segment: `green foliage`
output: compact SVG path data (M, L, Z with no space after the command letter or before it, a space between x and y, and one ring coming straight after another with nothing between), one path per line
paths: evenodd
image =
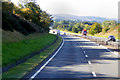
M109 21L107 20L103 22L102 25L103 28L107 26L111 28L111 27L115 27L117 24L117 22L113 20L111 21Z
M84 29L86 29L89 33L93 35L101 32L106 33L108 30L117 25L116 21L105 21L101 24L96 22L92 22L82 21L81 22L77 21L67 20L68 21L64 20L60 21L59 20L55 20L53 24L53 28L55 29L66 30L71 31L77 33L83 32L81 31Z
M12 14L13 12L14 7L15 7L13 3L9 2L2 2L2 11L4 12L5 10L6 14Z
M83 25L81 28L81 23L79 22L72 21L68 21L62 20L64 21L57 21L59 22L55 21L54 20L53 27L55 29L57 29L71 31L76 32L84 30L83 29ZM73 27L74 27L74 28L73 29ZM77 29L74 29L75 28Z
M81 31L77 32L80 34L81 34Z
M20 39L24 39L22 40L20 40L16 42L15 40L14 42L14 38L12 43L12 41L10 42L4 42L2 45L2 52L3 50L2 54L2 58L3 64L1 65L6 66L10 64L17 63L15 62L25 57L26 56L30 55L32 52L38 51L54 41L56 38L56 36L51 34L42 34L44 35L36 34L32 34L28 36L23 38L22 37L21 35L19 36L18 34L17 37L20 37L22 38ZM9 38L9 36L6 36L6 38ZM4 34L3 36L5 36Z
M2 15L3 13L2 18L3 16L2 21L3 21L2 24L2 26L3 24L2 29L9 31L12 31L13 33L14 30L18 31L23 34L26 35L30 34L36 31L30 24L22 19L21 19L17 16L13 14L9 15L11 14L6 14L3 10Z
M102 32L105 34L110 28L108 26L104 26L106 27L102 28Z
M84 29L89 30L90 30L91 27L87 24L83 25L85 26Z
M35 66L39 64L52 53L53 53L53 50L54 52L56 48L59 47L59 46L62 41L61 37L58 37L58 39L55 44L52 45L48 48L39 54L34 56L34 57L31 58L24 62L25 63L20 64L6 72L5 71L2 75L2 79L4 80L12 78L14 78L18 79L19 77L19 79L24 77L28 72L32 70Z
M72 31L72 27L68 27L68 31Z
M39 6L32 2L28 3L24 6L20 8L16 7L13 3L9 2L3 2L2 7L3 7L2 12L3 25L2 29L10 31L12 31L16 30L22 33L23 34L27 35L33 33L37 31L38 33L38 31L41 32L47 32L48 34L49 30L49 27L53 21L52 22L52 18L51 15L46 13L46 12L41 10ZM32 25L31 27L31 23L33 23L36 25ZM33 26L37 25L36 28ZM24 7L26 8L23 8Z
M72 30L72 32L78 33L78 31L76 27L73 27Z
M95 35L93 34L100 33L102 30L102 28L100 24L98 23L94 23L91 27L90 31L88 32L93 35Z

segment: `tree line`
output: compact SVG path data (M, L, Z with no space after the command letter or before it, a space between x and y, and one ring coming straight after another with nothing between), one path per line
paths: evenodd
M105 33L112 28L117 26L117 22L113 20L109 21L110 20L107 20L102 23L95 22L85 21L78 21L66 20L58 21L60 20L56 21L58 20L54 21L53 26L54 29L58 29L67 31L71 31L77 33L81 33L83 29L85 29L89 32L88 33L93 35L101 32Z
M17 6L11 2L2 2L2 29L7 31L11 31L13 32L15 30L25 35L26 35L36 32L42 33L47 32L48 34L49 30L49 27L53 21L51 15L42 10L39 5L38 5L33 2L25 3L27 4L23 5L21 6L23 7Z

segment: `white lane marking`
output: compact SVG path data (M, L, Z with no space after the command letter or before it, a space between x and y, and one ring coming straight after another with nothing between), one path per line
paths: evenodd
M108 51L119 57L120 57L120 55L112 51L106 47L101 45L100 44L101 47L106 49Z
M53 59L60 50L64 44L64 40L63 38L63 43L62 44L52 57L40 68L39 69L35 74L31 76L29 80L33 80L31 79L35 78L36 75L41 72L42 69Z
M99 44L96 45L99 46Z
M85 54L85 51L84 52Z
M88 64L91 64L90 60L89 62L88 60Z
M93 77L97 77L96 76L95 72L92 72Z
M85 55L85 57L88 57L88 55Z

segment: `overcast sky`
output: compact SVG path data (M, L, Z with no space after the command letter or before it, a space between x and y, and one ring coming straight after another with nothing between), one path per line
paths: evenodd
M42 10L46 11L51 14L70 14L80 16L96 16L110 18L118 18L118 3L120 0L37 0L37 2L40 6ZM11 0L12 2L16 3L20 0Z

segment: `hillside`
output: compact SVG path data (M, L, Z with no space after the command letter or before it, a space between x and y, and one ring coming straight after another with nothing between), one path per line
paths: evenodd
M25 35L28 35L36 32L43 33L48 33L49 31L49 27L52 22L51 16L44 11L41 10L39 6L34 3L31 2L26 4L28 6L24 6L24 8L20 8L16 6L16 5L11 2L3 2L2 5L2 29L6 31L12 31L10 32L17 31Z
M108 37L109 35L113 35L117 38L119 39L120 35L119 36L120 33L119 28L120 30L120 25L116 25L118 26L113 27L105 33L101 32L101 33L96 34L96 36L101 36Z
M101 23L105 21L106 20L116 20L117 22L117 19L113 19L101 17L89 16L78 16L65 14L54 14L52 15L54 18L54 20L73 20L86 21L97 22Z
M54 42L56 40L56 36L48 33L49 31L49 25L50 25L52 21L50 16L46 12L41 10L39 6L31 2L26 4L30 7L20 8L18 7L11 2L3 2L2 5L2 29L0 29L0 30L2 33L2 65L5 67L14 64L18 61L25 58L27 56L31 55L33 52L38 51L50 44ZM31 7L35 9L33 9L29 8Z

